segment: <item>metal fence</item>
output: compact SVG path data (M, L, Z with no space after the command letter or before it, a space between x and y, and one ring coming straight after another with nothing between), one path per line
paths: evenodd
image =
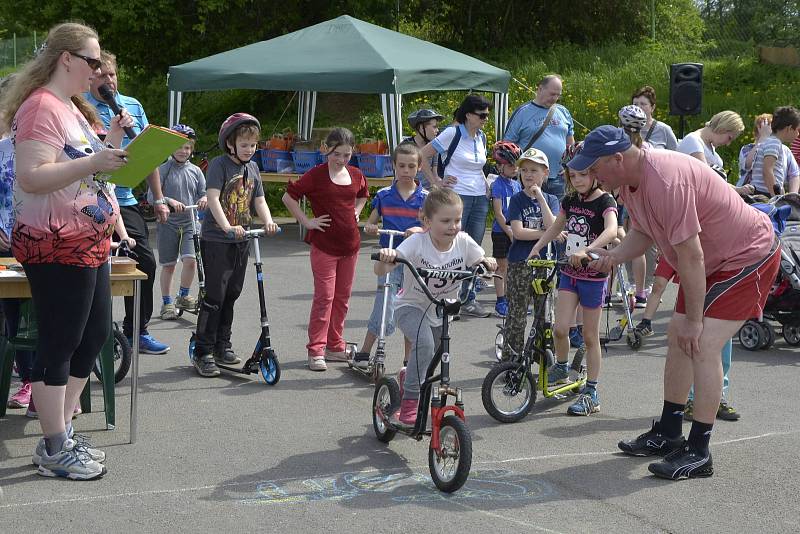
M0 39L0 70L14 69L21 65L32 57L37 47L41 44L35 31L32 35L22 36L15 34L11 34L8 38Z

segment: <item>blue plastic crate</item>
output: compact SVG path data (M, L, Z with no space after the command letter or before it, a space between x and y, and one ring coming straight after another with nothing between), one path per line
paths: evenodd
M273 173L278 172L278 160L292 161L292 157L290 151L285 151L270 149L261 149L256 152L258 167L264 172L269 172Z
M292 151L292 157L294 164L294 171L301 174L306 172L319 163L320 151Z
M367 177L378 178L393 175L393 169L390 155L365 154L357 154L358 166L363 174Z
M358 161L357 154L354 152L348 164L353 167L358 167ZM325 153L319 152L318 163L321 164L325 163L327 160L327 156Z

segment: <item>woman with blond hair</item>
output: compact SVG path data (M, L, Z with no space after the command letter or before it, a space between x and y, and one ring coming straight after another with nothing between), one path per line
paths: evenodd
M100 68L100 48L96 31L79 23L63 23L52 28L38 54L22 68L0 102L0 129L9 129L15 142L16 160L14 195L17 216L12 233L12 251L25 270L30 286L39 334L32 374L32 391L44 437L38 442L32 459L40 475L83 480L101 477L105 472L103 451L92 448L85 438L74 434L71 423L73 412L97 356L110 332L111 298L108 256L110 241L119 210L111 185L96 179L97 173L115 170L125 165L126 151L108 148L95 136L96 113L80 95L87 90ZM104 142L119 147L124 127L130 126L131 116L124 115L114 120Z
M721 170L723 166L723 161L716 151L716 147L728 145L744 131L745 127L740 115L733 111L726 110L715 114L702 128L688 134L678 144L677 151L690 155L706 163L713 168L717 167Z

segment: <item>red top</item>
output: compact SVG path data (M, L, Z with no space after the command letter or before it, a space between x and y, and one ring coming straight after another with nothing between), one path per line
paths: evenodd
M791 145L791 150L795 158L799 165L800 165L800 137L799 137L793 141Z
M355 213L356 198L368 198L369 194L366 179L359 169L351 166L346 167L351 177L351 185L337 185L330 179L328 165L324 163L311 169L296 181L288 183L287 192L292 199L299 201L304 195L308 200L315 218L325 214L330 215L330 224L324 231L312 230L307 232L305 241L317 247L325 253L336 256L348 256L358 252L360 245L360 235Z

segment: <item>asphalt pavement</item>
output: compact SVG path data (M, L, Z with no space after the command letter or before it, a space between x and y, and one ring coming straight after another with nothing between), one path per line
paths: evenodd
M267 386L259 376L225 373L214 379L200 378L188 362L187 345L196 317L191 314L171 323L154 319L149 331L172 346L168 355L141 355L138 442L129 446L130 376L117 386L118 429L105 432L102 412L81 415L74 425L107 452L108 475L97 481L76 482L38 477L30 460L41 427L21 410L11 410L0 422L0 532L411 532L669 532L797 532L800 528L800 465L796 453L800 416L794 408L800 354L780 337L771 350L750 353L734 343L730 401L742 415L740 422L717 422L712 439L715 473L712 478L673 482L654 478L647 472L648 459L631 458L618 453L617 441L643 433L660 413L666 324L676 293L671 285L653 327L657 332L635 353L622 342L611 344L604 356L600 383L601 411L589 417L566 416L569 400L538 399L531 413L521 423L500 424L486 414L480 399L481 384L492 364L497 319L463 319L452 327L452 382L464 388L467 422L473 437L473 467L465 487L452 495L441 494L432 484L427 465L428 444L400 436L387 445L376 440L371 423L372 386L365 378L334 362L324 374L306 369L306 329L313 290L307 246L298 240L296 226L288 226L280 236L261 239L273 344L281 360L282 376L277 386ZM376 243L371 237L363 242L346 327L347 340L362 342L376 286L369 255ZM253 266L249 266L244 293L236 303L234 350L246 357L259 335L258 300ZM398 333L388 340L388 371L397 371L402 361L402 341ZM98 381L92 377L95 407L103 406ZM491 287L478 296L488 307L494 303ZM122 299L115 299L115 316L122 318Z

